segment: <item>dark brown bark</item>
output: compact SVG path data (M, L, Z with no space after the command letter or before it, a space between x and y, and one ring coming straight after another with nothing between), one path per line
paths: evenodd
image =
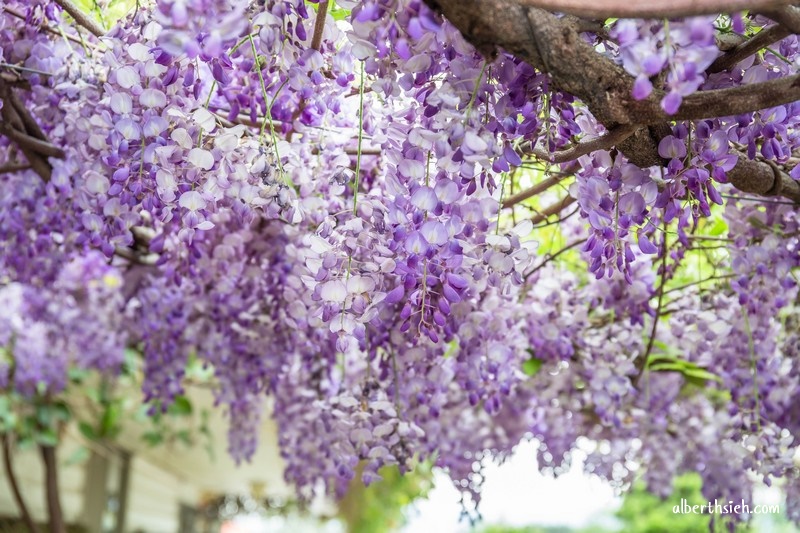
M64 151L48 142L35 120L17 97L12 86L0 79L0 98L4 104L0 113L0 134L5 135L16 144L25 156L32 169L46 181L50 178L52 171L51 166L47 160L47 156L63 157Z
M58 468L55 451L55 447L41 445L40 449L45 469L46 482L45 487L45 492L48 510L49 524L50 533L66 533L66 528L61 507L59 490L58 485Z
M315 50L319 50L321 45L327 14L329 4L329 0L320 0L312 39L311 48Z
M786 28L793 33L800 33L800 8L792 6L787 6L782 8L766 10L765 9L759 10L759 12L777 22L782 26Z
M28 508L21 493L15 472L13 468L13 462L11 456L11 446L10 439L8 434L2 434L0 440L2 440L3 456L3 460L8 480L14 499L23 521L31 533L39 533L39 529L33 520Z

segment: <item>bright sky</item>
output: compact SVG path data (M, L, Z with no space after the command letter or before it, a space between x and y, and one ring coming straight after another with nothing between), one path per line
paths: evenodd
M501 466L487 465L485 472L485 481L481 510L485 523L513 526L528 526L532 525L582 527L590 524L614 527L618 524L612 516L621 504L621 499L615 496L611 487L599 479L582 473L584 456L576 451L571 471L556 479L539 474L536 464L536 452L533 443L524 443L519 446L510 460ZM457 533L470 531L468 523L459 522L460 509L458 492L444 473L436 472L435 477L435 487L431 492L428 499L417 503L416 510L409 513L409 522L402 533L439 532L450 532Z

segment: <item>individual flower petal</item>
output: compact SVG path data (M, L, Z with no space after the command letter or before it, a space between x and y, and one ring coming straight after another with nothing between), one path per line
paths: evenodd
M187 157L187 161L199 168L206 170L210 170L214 164L214 159L213 155L210 151L199 148L193 148L189 153Z
M143 90L139 97L139 101L141 105L147 108L162 108L166 106L167 100L166 95L161 91L149 88L144 90Z
M411 204L420 209L426 211L431 211L435 209L438 202L436 194L432 188L425 186L420 186L412 193L411 200Z
M199 192L192 190L183 193L179 200L179 205L184 208L193 212L206 208L206 201Z
M321 286L320 295L323 301L334 303L342 303L346 300L348 292L345 284L340 280L334 280L323 283Z
M141 84L141 79L137 71L133 67L125 66L114 71L116 81L119 86L125 89L130 89Z

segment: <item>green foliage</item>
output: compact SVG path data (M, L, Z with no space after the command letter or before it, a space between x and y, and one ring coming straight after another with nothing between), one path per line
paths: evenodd
M671 347L660 341L657 340L653 342L654 347L658 348L659 353L654 353L648 360L647 367L649 371L656 372L676 372L681 373L687 382L699 385L703 385L708 381L715 381L719 382L722 380L718 376L694 363L685 360Z
M360 479L360 471L350 486L348 493L339 505L340 516L346 524L348 533L386 533L398 530L405 521L403 510L417 499L425 497L432 487L432 471L429 463L421 463L414 471L401 475L396 467L385 467L379 472L383 479L365 488Z
M710 515L704 514L691 514L673 513L674 505L680 505L682 500L686 500L690 505L701 504L707 501L701 492L702 481L699 475L695 473L675 477L673 493L664 500L646 490L642 484L636 484L631 491L627 494L617 515L624 523L623 531L630 531L640 533L695 533L703 531L709 531ZM735 530L742 533L751 531L747 526L741 526Z
M13 440L21 450L41 446L58 447L65 425L74 423L83 437L89 441L113 441L119 437L127 420L135 420L147 429L141 437L149 446L168 445L176 442L189 447L201 443L213 459L212 435L208 425L208 413L205 409L198 413L188 396L178 396L164 414L155 406L156 415L151 417L146 415L151 406L143 405L139 402L142 374L141 354L134 349L127 349L119 376L113 379L77 368L68 369L67 391L57 397L41 394L29 399L14 392L0 393L0 433L13 433ZM204 384L213 378L213 370L203 367L192 357L185 373L192 384ZM88 457L87 449L81 447L68 460L69 464L79 463ZM2 354L13 363L11 348L4 348Z
M332 16L334 20L338 21L346 19L350 15L350 10L340 7L332 0L329 4L328 9L328 13ZM318 10L319 4L318 2L310 2L306 0L306 4L316 11Z
M544 361L534 356L533 350L529 349L528 351L531 355L530 359L529 359L522 364L522 369L525 374L529 376L533 376L539 372L543 365Z
M96 0L73 0L76 6L89 15L99 24L108 30L117 21L124 17L135 9L137 5L137 0L110 0L106 1ZM138 4L144 4L149 0L138 0Z

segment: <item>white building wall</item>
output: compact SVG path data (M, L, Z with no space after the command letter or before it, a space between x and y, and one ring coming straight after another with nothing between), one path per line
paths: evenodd
M20 489L34 520L45 522L47 518L44 478L44 468L38 448L32 448L27 450L14 450L12 457L14 469ZM56 452L59 465L59 481L62 509L66 521L70 523L79 522L83 505L84 463L67 465L68 460L80 449L80 444L72 439L66 439ZM0 515L17 516L18 512L4 468L0 468Z
M179 528L179 514L180 504L194 505L198 497L197 489L179 475L140 456L134 456L131 462L126 525L126 531L133 533L162 533L177 532Z

